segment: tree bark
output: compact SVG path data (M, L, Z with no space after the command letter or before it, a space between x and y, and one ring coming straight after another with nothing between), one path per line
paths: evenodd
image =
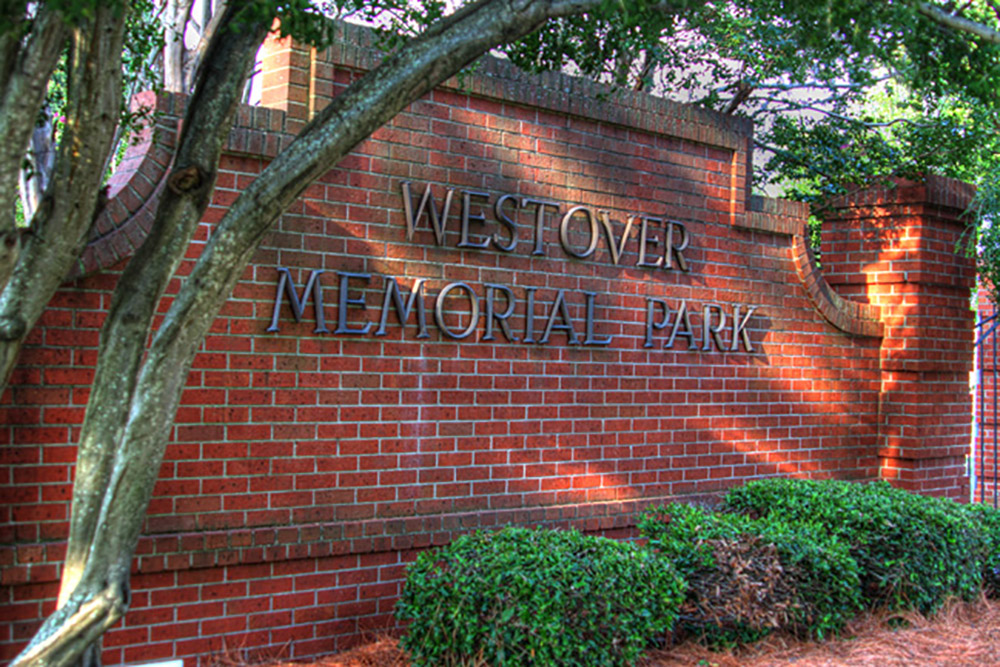
M159 470L158 459L151 461L127 434L128 413L155 308L171 276L183 258L211 196L217 164L255 54L269 27L269 23L241 24L238 31L226 29L239 15L239 9L229 12L209 53L186 114L168 190L163 195L151 232L123 273L101 336L98 366L80 438L67 554L57 611L48 618L26 649L12 664L74 664L91 647L105 629L118 620L128 606L130 562L144 519L149 496ZM96 634L84 643L72 626L82 617ZM40 647L45 647L45 663L36 660ZM180 371L181 383L187 371Z
M68 28L60 14L46 5L41 7L33 21L31 31L23 43L17 37L16 28L10 30L0 38L0 114L0 289L7 283L21 252L21 235L16 228L14 212L22 161L44 100L48 82L62 52L62 46L68 35ZM23 10L23 5L15 5L9 13L4 7L5 19L16 17L15 22L19 26L23 21L23 13L19 16L13 9Z
M951 29L973 35L993 44L1000 44L1000 32L981 23L966 18L962 16L949 13L942 8L927 2L918 2L917 7L919 12L941 25Z
M192 5L194 0L167 0L165 12L165 44L163 52L164 76L164 88L169 91L176 92L186 92L184 59L185 52L184 33Z
M71 33L66 124L49 184L31 222L32 232L27 235L22 254L7 284L0 293L0 377L5 382L13 368L24 340L83 248L87 234L98 211L106 155L110 150L119 114L125 12L101 6L96 11L93 19L74 28Z
M411 103L493 47L531 32L549 18L595 8L602 0L480 0L429 28L333 100L235 201L211 237L155 333L148 351L145 344L154 312L167 283L185 252L209 197L225 131L210 133L213 128L227 128L245 77L249 72L257 46L228 30L224 19L199 72L199 82L185 118L170 191L165 193L151 234L122 276L101 336L98 367L80 439L69 543L58 611L49 618L15 665L29 664L29 653L52 636L72 637L65 627L103 594L114 599L93 627L109 626L127 609L129 569L190 366L207 331L267 230L284 210L316 178L330 169L370 134ZM52 651L68 661L79 655L78 645L66 640Z

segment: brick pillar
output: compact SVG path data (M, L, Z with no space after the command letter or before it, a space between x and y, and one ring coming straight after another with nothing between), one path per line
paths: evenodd
M997 449L994 445L997 441L1000 406L996 395L1000 381L1000 367L997 363L997 357L1000 353L1000 331L984 337L982 346L978 351L977 365L982 374L978 381L982 382L974 387L974 400L978 407L978 428L976 453L974 462L977 484L973 491L975 500L992 504L995 498L1000 497L1000 490L997 485L999 475L995 471L999 469L997 457ZM986 286L980 285L978 292L978 316L981 321L989 320L998 310ZM995 320L991 320L982 328L976 330L977 337L981 336L995 325Z
M275 30L266 38L261 51L261 106L283 110L287 113L286 129L292 132L298 131L310 118L310 103L311 97L313 49L297 42L290 37L279 38L276 23Z
M962 216L975 192L971 186L954 180L931 176L923 183L900 181L895 187L867 190L842 198L834 215L824 222L821 262L828 281L842 296L878 306L886 329L881 349L881 375L879 449L881 477L898 486L918 492L957 498L969 497L964 463L970 447L972 405L968 384L973 362L973 331L975 315L969 306L975 275L974 262L957 251L966 227Z

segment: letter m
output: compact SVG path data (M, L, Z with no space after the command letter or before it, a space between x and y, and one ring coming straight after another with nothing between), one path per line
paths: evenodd
M301 321L306 303L311 292L313 297L316 325L313 333L330 333L325 323L322 286L318 277L326 271L313 269L300 299L288 268L278 267L279 279L275 296L271 322L266 332L278 332L278 325L283 291L287 296L296 322Z

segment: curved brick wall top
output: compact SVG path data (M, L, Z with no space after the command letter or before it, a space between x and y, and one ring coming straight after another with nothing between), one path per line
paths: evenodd
M165 183L165 177L173 158L173 151L179 119L183 111L184 97L147 91L136 95L132 103L133 110L148 108L152 115L152 123L135 136L122 161L108 182L108 202L96 219L87 245L69 277L74 278L108 268L130 255L144 240L152 224L153 216Z
M884 327L880 319L880 312L877 307L843 298L830 286L816 262L815 257L805 236L805 224L808 213L808 205L799 202L755 196L751 198L749 213L744 226L762 231L792 236L792 252L798 275L818 311L832 324L842 331L858 336L883 337Z
M71 279L109 268L130 256L141 244L150 230L172 160L187 97L179 94L147 91L137 95L133 101L133 109L144 107L150 109L153 122L136 136L118 167L108 181L108 203L98 215L86 247L69 277ZM272 158L291 142L293 136L285 127L285 112L269 108L243 105L240 109L224 150L228 154Z

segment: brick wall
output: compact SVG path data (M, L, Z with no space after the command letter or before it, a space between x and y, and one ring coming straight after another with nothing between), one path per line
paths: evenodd
M894 251L846 225L844 246L871 254L856 268L829 249L821 274L804 242L805 206L748 195L750 126L739 120L631 93L612 94L561 75L523 78L494 60L414 104L303 193L265 240L195 359L136 558L133 607L105 641L107 663L183 656L193 665L216 651L241 651L299 657L341 649L370 629L388 627L404 566L422 549L470 530L509 523L553 525L627 537L637 511L654 502L711 495L750 478L779 475L870 480L883 475L925 490L957 496L962 483L954 462L969 410L937 400L969 366L971 314L957 307L971 267L943 252L963 204L915 189L898 202L903 229L929 230L907 253L916 268L893 269ZM98 333L123 261L143 238L163 180L183 98L148 98L163 112L115 178L112 201L73 279L58 294L32 336L0 405L0 601L0 660L12 657L54 605L67 520L75 441L93 373ZM222 163L215 197L189 255L192 262L222 212L315 111L378 60L366 34L346 25L342 41L321 53L276 40L266 46L263 107L242 109ZM847 219L869 220L868 209L895 196L888 192L844 202ZM869 263L904 272L902 280L857 280Z
M932 176L922 183L899 182L893 188L873 189L840 202L837 214L824 222L823 264L829 282L839 294L878 306L885 329L880 358L882 371L879 452L882 476L910 490L968 499L968 481L964 474L970 442L969 416L972 409L969 382L974 322L970 304L975 275L969 259L961 252L966 228L962 215L975 191L967 184Z
M997 484L997 471L1000 466L997 449L999 434L997 429L998 415L1000 411L1000 398L997 394L1000 369L996 362L997 352L1000 347L1000 339L997 335L997 310L985 285L980 285L977 296L978 323L975 332L977 342L976 355L976 372L972 380L972 398L975 405L974 414L977 423L974 431L975 442L971 464L974 470L975 485L971 496L977 501L1000 506L1000 488Z

